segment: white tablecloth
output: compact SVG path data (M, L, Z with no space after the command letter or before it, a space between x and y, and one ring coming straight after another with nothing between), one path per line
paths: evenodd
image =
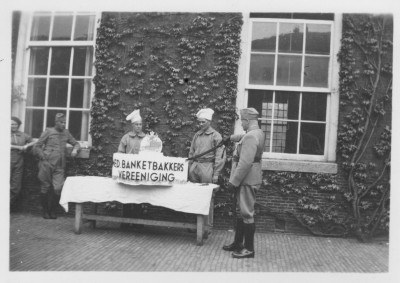
M114 180L106 177L84 176L77 176L73 177L68 177L65 181L60 200L60 204L68 213L68 203L72 202L76 203L91 202L97 203L111 201L117 201L123 203L148 203L155 206L160 206L179 211L189 213L207 215L209 214L210 202L212 195L213 189L219 186L215 184L200 184L194 183L178 184L169 187L165 186L135 186L118 183Z

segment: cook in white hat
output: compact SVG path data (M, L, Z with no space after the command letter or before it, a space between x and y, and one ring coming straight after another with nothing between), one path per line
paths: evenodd
M132 125L132 130L123 136L120 142L118 149L118 153L134 154L138 154L140 150L141 142L145 135L142 130L142 118L140 115L140 110L138 109L129 114L126 118L127 121L131 121ZM140 204L123 204L122 209L122 215L125 217L130 217L134 215L140 214L142 209ZM130 224L122 223L120 228L127 228Z
M221 147L200 157L189 164L189 181L199 183L218 183L218 177L225 163L225 155L222 147ZM197 119L200 126L200 130L194 134L189 153L189 157L194 157L212 148L221 142L222 138L220 134L216 130L211 127L211 122L214 111L209 108L199 110L196 115Z
M126 120L131 121L132 125L132 130L123 136L120 143L118 150L121 153L138 154L140 149L140 145L141 141L145 135L142 130L142 118L140 115L140 110L138 109L139 110L135 110L126 117Z

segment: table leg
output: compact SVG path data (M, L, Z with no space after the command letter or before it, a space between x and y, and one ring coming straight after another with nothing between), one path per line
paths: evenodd
M203 244L204 225L205 216L203 215L197 215L197 244L198 246L202 246Z
M74 230L76 234L81 234L82 228L82 215L83 217L82 203L76 203L75 212L75 223Z
M90 220L89 223L90 223L90 227L93 229L97 228L96 227L96 220ZM94 215L97 215L97 211L98 205L97 203L94 203Z
M210 204L210 208L208 218L209 220L208 221L210 231L213 226L213 220L214 204L214 200L215 192L213 192Z

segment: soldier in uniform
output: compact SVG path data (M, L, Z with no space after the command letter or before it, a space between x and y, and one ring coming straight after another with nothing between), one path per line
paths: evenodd
M14 207L13 206L21 190L21 184L23 172L24 162L24 158L23 154L26 150L29 147L35 143L32 139L31 136L18 130L21 124L20 118L15 117L11 117L11 151L10 174L10 207Z
M223 147L220 147L215 150L190 162L189 165L189 176L188 174L189 181L197 183L218 183L218 177L225 163L225 156ZM221 135L216 130L211 127L211 122L214 111L209 108L202 109L196 114L198 122L200 126L200 130L196 132L192 140L189 154L189 158L200 154L209 150L220 143L222 139Z
M142 130L142 118L140 115L140 110L136 110L129 114L126 118L126 120L131 121L132 125L132 130L123 136L120 142L118 149L118 153L134 154L138 154L140 150L141 142L145 136ZM125 217L130 217L136 215L141 215L142 211L140 204L123 204L122 215ZM120 228L125 228L129 227L129 224L122 223ZM142 226L136 225L137 228Z
M64 113L58 113L55 117L55 126L51 128L47 128L42 134L34 147L35 154L39 159L39 171L38 175L41 185L41 200L43 211L42 216L46 219L56 219L56 213L55 213L65 179L66 155L67 151L66 144L68 143L72 145L73 149L70 156L75 158L80 148L79 144L65 127L66 125L66 119Z
M253 108L247 108L240 111L241 121L242 126L246 134L242 135L233 135L224 139L233 141L237 143L233 158L232 170L229 181L229 187L234 190L236 194L237 206L239 209L239 214L237 218L235 235L233 244L222 246L225 251L233 251L232 257L237 258L252 258L255 256L254 247L254 235L255 231L254 214L254 207L256 200L256 190L260 188L262 181L261 159L264 145L264 132L259 128L258 119L259 113Z

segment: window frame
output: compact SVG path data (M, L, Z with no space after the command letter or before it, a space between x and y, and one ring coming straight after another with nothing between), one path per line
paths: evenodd
M13 108L13 113L17 112L24 122L27 109L44 109L43 126L43 132L46 128L47 110L57 110L59 109L68 113L72 110L76 110L88 113L88 125L87 130L88 140L79 141L82 147L90 147L92 143L90 132L91 114L90 116L91 103L95 92L93 80L96 74L95 69L95 51L97 34L97 30L101 17L101 13L97 12L83 12L73 11L69 12L49 11L24 13L21 17L20 32L23 31L21 36L18 39L18 47L23 46L23 53L20 47L17 51L16 61L20 61L19 65L23 66L23 73L19 79L14 81L14 86L21 85L26 98ZM88 108L84 107L80 108L72 107L67 103L66 107L48 107L48 97L50 78L61 78L68 79L68 96L67 101L70 101L72 81L74 79L90 80L89 104ZM75 47L92 47L92 59L91 76L72 76L72 64L73 64ZM69 73L66 75L50 75L50 68L52 47L66 47L70 48L71 56L69 64ZM47 75L29 75L29 69L32 52L32 47L50 47L48 59ZM28 84L30 78L46 78L45 106L27 106ZM72 15L73 19L71 30L71 36L70 40L51 40L52 32L54 24L54 18L59 15ZM78 15L94 15L93 40L73 40L75 29L76 20ZM31 34L34 17L38 15L48 15L51 17L49 31L49 36L48 40L31 40ZM25 122L21 126L21 130L25 132ZM69 117L67 114L67 127L68 129Z
M239 109L248 107L249 90L291 91L304 92L320 92L327 93L327 97L325 141L324 155L287 154L263 152L262 163L263 170L271 170L305 172L330 173L337 173L336 154L337 130L339 107L339 64L337 60L337 54L340 49L340 44L342 28L342 14L338 13L334 13L334 20L291 19L287 18L250 18L250 13L244 13L244 23L241 36L242 40L241 44L242 56L239 63L238 82L237 108ZM312 87L304 87L261 85L250 84L250 71L252 35L253 22L265 22L306 23L316 24L320 23L324 24L329 23L331 27L330 57L328 75L328 88ZM240 119L235 123L235 133L244 133L240 125ZM278 57L279 53L277 49L274 54ZM301 56L305 56L304 48ZM301 65L304 66L304 59ZM278 67L275 65L275 72ZM273 77L276 78L276 71Z

